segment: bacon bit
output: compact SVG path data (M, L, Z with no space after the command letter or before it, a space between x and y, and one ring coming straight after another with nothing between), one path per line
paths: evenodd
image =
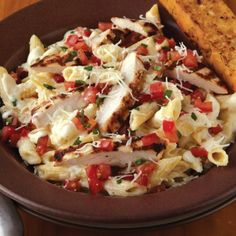
M53 77L54 81L58 83L63 83L65 80L63 76L59 74L54 74Z
M77 42L74 46L74 49L77 50L81 50L82 49L84 51L91 51L91 50L87 44L83 41L81 41Z
M212 102L202 102L199 98L195 100L194 105L195 107L200 109L201 112L205 113L209 113L213 111Z
M37 142L36 150L39 155L41 156L46 152L48 144L49 139L48 135L46 136L40 137Z
M76 192L77 191L81 188L80 181L81 180L76 179L74 180L65 180L63 187L63 188L67 190Z
M98 27L101 31L105 31L109 29L112 29L113 24L110 22L100 22L98 23Z
M142 137L141 140L143 144L143 146L149 146L156 143L159 143L160 141L159 137L155 134L157 133L151 133L153 134L149 134L147 135Z
M93 54L90 59L93 65L97 65L100 66L101 64L101 60L95 56Z
M201 99L199 100L204 101L206 97L204 93L199 89L195 89L197 90L193 91L193 93L190 93L191 98L192 100Z

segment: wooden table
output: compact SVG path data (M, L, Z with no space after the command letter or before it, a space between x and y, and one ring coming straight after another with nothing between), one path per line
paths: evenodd
M177 227L172 228L168 229L158 230L153 230L142 232L131 232L127 233L121 232L114 232L94 231L82 229L73 229L51 223L30 215L20 210L20 214L23 220L25 231L25 236L74 236L87 235L85 236L98 235L138 235L145 236L143 235L154 236L181 236L185 235L198 236L210 235L219 236L236 236L236 202L223 209L209 216L203 218L194 222ZM16 11L24 7L33 3L37 2L39 0L0 0L0 20L11 14ZM228 0L230 6L236 11L236 7L235 0Z

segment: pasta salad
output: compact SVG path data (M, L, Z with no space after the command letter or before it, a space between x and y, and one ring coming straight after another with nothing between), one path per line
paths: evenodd
M33 35L29 41L30 51L26 62L11 72L0 66L0 94L2 101L1 111L3 124L1 140L18 149L20 156L27 165L32 165L35 173L40 178L51 182L69 191L88 191L93 194L103 193L114 196L133 196L162 191L172 187L183 185L205 173L213 166L226 166L229 160L225 149L233 140L236 127L234 120L236 116L236 95L229 93L227 88L214 72L204 62L204 58L195 50L188 49L182 42L176 43L174 39L165 37L156 4L146 14L137 20L113 17L110 22L100 22L95 30L80 26L67 32L62 40L46 47L37 36Z

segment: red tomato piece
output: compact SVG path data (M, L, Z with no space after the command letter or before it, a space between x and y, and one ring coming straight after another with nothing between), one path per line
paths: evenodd
M72 121L78 130L83 130L84 128L84 127L81 122L79 118L75 117L72 119Z
M25 127L23 127L19 130L17 131L19 132L21 137L27 137L28 133L29 133L29 129Z
M113 151L114 145L113 141L110 139L102 139L99 144L99 150L104 151Z
M167 51L165 50L161 50L159 56L158 55L158 59L160 62L164 62L164 64L167 60Z
M152 101L152 98L150 94L141 93L138 98L138 99L141 104Z
M160 140L156 133L151 133L153 134L149 134L145 136L143 136L141 140L143 144L143 146L149 146L153 144L161 142L160 141Z
M103 190L104 185L104 181L100 181L96 179L90 179L88 180L89 184L89 188L91 192L92 195L95 195Z
M211 135L216 135L222 131L223 131L223 128L218 124L217 126L209 128L208 130Z
M201 90L199 89L197 89L190 94L190 95L193 100L200 99L201 101L205 100L205 96Z
M193 51L188 49L187 51L187 55L183 60L183 64L187 67L192 68L196 68L198 65L197 58L193 53Z
M96 174L98 179L101 180L107 180L111 175L111 166L106 164L101 164L99 165L98 166L96 172L97 172Z
M101 31L105 31L112 28L112 23L110 22L100 22L98 23L98 27Z
M161 82L156 82L150 85L150 92L153 99L159 99L163 98L164 94L164 88Z
M176 51L169 51L167 54L167 58L173 62L174 62L178 61L181 57L181 55Z
M155 164L151 162L146 162L148 163L145 163L137 167L137 172L142 172L142 174L150 175L156 168L157 167L156 164Z
M111 88L111 85L109 85L105 83L98 83L96 87L100 93L101 92L103 94L108 94Z
M21 134L16 132L15 133L11 135L9 140L11 145L14 147L16 147L17 143L21 137Z
M80 61L81 65L87 65L89 61L88 58L85 53L81 48L80 50L79 48L78 53L77 55Z
M98 88L96 87L94 87L90 86L92 87L87 87L84 92L83 97L86 102L91 103L96 103L97 95L99 92Z
M59 74L54 74L53 77L54 81L58 83L63 83L65 80L63 76Z
M41 156L45 153L47 149L48 143L49 138L47 134L46 136L40 137L37 142L36 149L37 153Z
M147 175L143 174L135 181L135 182L139 184L139 185L146 186L148 185L149 180Z
M7 142L11 136L15 133L15 128L11 126L4 126L1 133L1 139L3 142Z
M174 39L168 39L168 43L170 48L174 48L176 45L176 43Z
M203 102L199 99L196 99L194 103L194 106L199 109L200 109L200 111L204 113L208 113L213 111L212 104L212 102Z
M79 37L76 35L69 35L66 40L65 44L69 46L70 47L74 47L77 42L79 41Z
M79 190L81 186L79 180L77 179L75 180L65 180L64 185L63 187L67 190L71 191L75 191L75 192Z
M161 35L160 35L156 37L156 41L158 44L162 44L166 39L167 41L167 38L165 36Z
M101 64L101 60L95 56L93 54L90 59L92 63L92 64L100 66Z
M78 50L82 49L84 51L90 51L91 50L87 44L83 41L81 41L77 42L74 46L74 49Z
M144 56L148 55L148 50L146 46L142 45L140 45L137 49L137 54L139 55L143 55Z
M88 29L85 29L84 32L84 36L89 37L90 36L92 32Z
M163 120L163 129L165 136L170 142L175 142L175 144L178 140L178 137L174 121Z
M192 147L191 150L192 155L196 157L206 158L208 156L208 152L205 148L201 147Z
M76 87L76 82L74 81L65 81L64 85L66 90L69 91L71 91L75 89Z

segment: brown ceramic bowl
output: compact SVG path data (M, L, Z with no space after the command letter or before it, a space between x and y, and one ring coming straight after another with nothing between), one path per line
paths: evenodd
M0 191L7 196L36 214L61 222L77 225L105 228L135 228L167 225L184 221L195 218L212 211L233 200L236 194L236 145L232 146L228 151L230 158L229 166L222 168L213 168L206 174L186 185L155 194L148 194L143 196L122 198L120 197L94 196L84 193L76 193L66 191L38 178L31 173L20 161L20 159L15 152L1 143L0 148ZM8 69L12 69L26 59L28 42L31 35L36 33L47 45L59 39L65 31L78 25L95 27L98 21L107 21L113 16L125 16L136 18L150 8L156 1L152 0L147 1L141 0L79 0L45 0L29 7L11 16L0 23L0 65L6 66Z

